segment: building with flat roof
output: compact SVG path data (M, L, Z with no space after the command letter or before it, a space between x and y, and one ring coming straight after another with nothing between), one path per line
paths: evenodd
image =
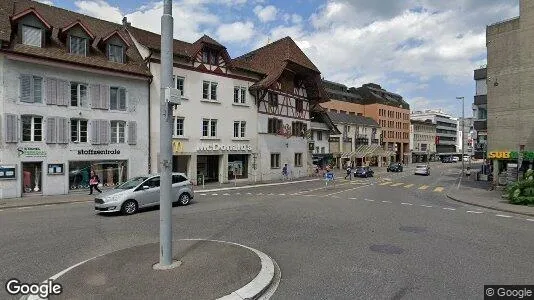
M411 119L414 120L424 121L429 120L436 126L436 136L435 140L436 148L436 155L440 157L453 155L457 155L459 153L457 148L458 142L458 120L440 110L427 110L423 111L414 111L411 115Z
M475 159L482 159L487 157L487 103L488 99L487 94L487 70L486 67L474 70L474 78L476 85L476 87L473 105L473 126L474 134L472 138L473 155Z
M435 160L436 150L436 125L429 119L423 121L421 120L411 120L410 141L412 157L412 162L427 162Z

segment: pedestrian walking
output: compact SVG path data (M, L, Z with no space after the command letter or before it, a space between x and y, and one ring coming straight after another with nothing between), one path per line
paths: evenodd
M468 179L470 178L471 172L470 167L467 167L466 172L465 174Z
M344 179L347 179L348 176L349 180L353 179L352 178L352 170L350 166L347 166L346 173L346 177L345 175Z
M94 189L100 193L102 193L102 192L98 187L98 185L100 182L98 175L93 171L91 171L91 175L89 183L90 183L90 191L89 195L92 195L93 193L93 189Z
M285 164L282 170L283 179L286 180L288 179L288 166L289 165Z

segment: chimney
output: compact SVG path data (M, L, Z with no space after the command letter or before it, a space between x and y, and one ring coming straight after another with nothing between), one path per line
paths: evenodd
M127 16L123 17L122 22L123 26L126 27L130 27L131 25L131 23L127 21L127 17L125 17Z

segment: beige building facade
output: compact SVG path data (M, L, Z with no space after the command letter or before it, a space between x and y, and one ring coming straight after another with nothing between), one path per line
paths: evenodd
M430 120L424 121L416 120L412 120L410 127L410 141L412 157L412 163L423 162L428 162L434 160L436 152L436 125Z

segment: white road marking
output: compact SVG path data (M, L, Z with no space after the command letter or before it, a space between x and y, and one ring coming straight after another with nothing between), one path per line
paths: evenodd
M231 194L226 193L222 194L225 196L229 196Z
M32 208L30 207L18 207L17 209L21 210L26 209Z
M47 207L54 206L53 204L46 204L48 205L43 205L43 207Z
M424 185L419 188L420 190L424 190L428 188L430 186L426 185Z
M498 214L495 216L506 218L512 218L512 216L506 215Z
M293 194L289 194L292 195L300 195L297 193L291 193Z
M3 210L4 209L0 210L0 212L5 211Z
M436 187L434 190L434 192L443 192L444 188L442 187Z
M208 194L202 193L204 194L199 194L202 196L206 196Z
M236 195L241 195L241 193L236 193Z
M401 203L401 205L410 205L410 206L414 204L408 203L403 203L405 202Z
M352 200L357 200L357 198L351 197L353 198L348 198Z
M480 214L484 213L481 211L466 211L466 213Z
M286 194L285 193L281 193L281 194L278 195L280 196L285 196Z
M340 199L340 197L336 196L332 196L332 198L335 198Z
M409 184L404 186L405 188L409 188L415 185L413 184Z
M393 203L390 201L383 200L383 201L380 202L387 203Z
M450 208L446 207L442 209L447 210L454 211L457 209L453 208Z
M534 219L527 219L525 220L534 222Z
M247 195L252 195L252 193L248 192Z
M219 195L216 193L211 194L214 196L215 196Z
M419 205L423 207L431 208L434 206L428 205Z
M373 202L376 200L368 199L367 198L363 200L365 200L366 201Z

